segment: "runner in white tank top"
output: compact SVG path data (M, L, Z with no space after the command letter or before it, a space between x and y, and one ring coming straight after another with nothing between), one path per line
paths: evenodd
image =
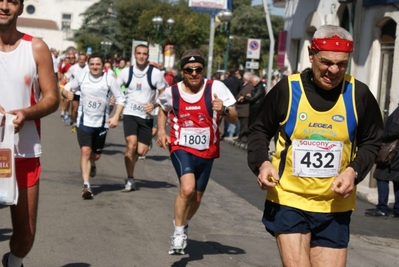
M119 86L125 85L126 104L123 113L124 134L126 143L125 164L127 174L127 178L123 192L128 192L136 189L133 176L135 163L138 156L145 156L151 143L153 122L152 113L156 107L155 104L157 90L161 95L167 85L162 74L156 67L150 66L148 60L149 54L149 50L148 46L140 44L135 47L134 55L136 62L135 66L122 69L117 78Z
M50 50L42 40L22 33L17 30L17 19L23 12L23 0L5 1L1 2L0 36L0 113L12 113L17 117L13 120L15 131L15 170L14 174L18 183L19 195L16 205L11 206L12 234L10 238L10 251L3 255L2 260L3 266L22 266L22 260L30 251L33 246L36 228L39 188L38 184L41 170L39 157L43 154L40 142L40 119L56 111L58 107L59 98ZM0 187L0 199L8 192L4 192L4 187Z

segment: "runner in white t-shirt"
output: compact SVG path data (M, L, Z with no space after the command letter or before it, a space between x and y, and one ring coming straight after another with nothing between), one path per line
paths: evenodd
M94 177L96 173L96 167L95 163L101 156L104 146L108 130L108 128L116 128L119 118L122 112L125 100L123 94L114 77L103 72L103 61L100 54L92 54L89 58L89 67L90 71L82 73L78 78L73 79L65 85L63 92L64 97L71 101L74 97L74 93L80 91L80 97L77 121L77 136L81 151L81 163L80 161L83 183L82 197L90 200L93 196L89 181L90 177ZM109 119L109 100L112 93L114 95L116 103L116 109L113 116Z
M162 72L148 63L149 51L148 46L140 44L135 47L134 55L136 60L135 66L122 69L117 78L119 86L125 85L126 104L123 113L123 122L126 145L125 158L125 165L127 174L127 178L123 192L128 192L136 189L134 181L134 167L138 157L146 154L152 139L153 118L151 114L154 111L157 89L161 95L166 86Z

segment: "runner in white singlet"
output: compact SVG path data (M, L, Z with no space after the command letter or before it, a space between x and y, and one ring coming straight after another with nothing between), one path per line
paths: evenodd
M152 139L153 118L151 114L155 108L155 104L157 89L161 95L167 85L162 74L158 69L153 66L149 65L148 59L149 55L149 50L148 46L140 44L135 47L135 56L136 62L135 66L122 69L117 78L117 81L120 86L125 85L126 104L123 113L123 118L124 132L126 144L125 158L125 164L127 175L123 192L128 192L136 189L134 178L134 167L137 160L138 156L144 156L147 152Z
M66 99L72 100L76 92L80 91L80 97L77 121L77 136L81 151L81 163L80 163L83 181L82 197L85 199L90 199L94 196L90 186L90 177L94 177L96 173L96 168L95 161L99 160L104 146L108 129L116 127L124 105L125 99L121 90L113 76L103 72L103 62L100 54L92 54L89 58L89 67L90 71L82 73L79 77L71 80L65 87L62 94L68 98ZM109 119L109 102L111 94L115 95L116 109L113 116Z
M15 149L14 153L15 159L15 174L19 190L19 195L16 204L10 206L12 225L12 234L9 242L10 252L5 253L2 258L2 266L23 266L22 262L24 257L30 252L35 239L38 204L39 180L41 168L39 159L42 153L42 148L40 142L40 119L56 111L59 104L59 94L54 73L52 58L49 48L42 40L17 31L17 19L24 11L23 0L1 1L0 38L0 113L9 113L17 116L13 121L15 130L14 141ZM6 194L3 187L0 187L0 199Z

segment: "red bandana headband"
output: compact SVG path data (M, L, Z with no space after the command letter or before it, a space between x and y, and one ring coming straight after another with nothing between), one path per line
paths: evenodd
M349 52L347 53L353 52L353 41L342 39L336 35L332 36L334 37L326 38L314 38L312 39L311 48L315 50L322 51L346 52Z

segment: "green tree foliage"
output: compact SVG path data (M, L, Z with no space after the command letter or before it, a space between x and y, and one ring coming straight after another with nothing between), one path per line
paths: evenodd
M250 7L250 6L240 5L237 9L233 11L233 18L231 22L231 27L230 34L232 35L229 62L230 65L235 66L245 63L246 59L247 39L250 38L261 39L261 53L262 57L260 61L261 65L265 65L268 57L270 42L263 5ZM284 24L283 17L271 15L271 21L273 34L275 41L275 53L277 53L277 44L279 32L283 30Z
M162 46L173 43L178 59L184 50L191 48L199 48L206 56L208 55L210 14L194 12L188 5L186 0L113 0L111 7L110 0L100 0L83 13L84 21L82 26L75 36L75 41L79 44L79 49L83 50L89 46L93 47L94 52L102 52L100 42L104 40L113 42L109 55L116 53L121 54L130 59L132 39L147 41L151 44L160 42ZM233 18L230 24L231 46L229 56L229 67L245 63L247 38L262 38L262 46L261 51L263 55L267 55L269 50L269 40L263 6L251 7L251 0L233 0ZM226 28L217 27L215 31L214 48L214 69L216 69L218 60L223 64L227 40ZM283 17L271 16L273 32L277 44L279 31L283 29ZM165 25L157 32L152 23L152 17L161 16ZM175 22L171 30L166 28L166 20L171 17ZM262 56L261 63L268 59Z
M78 49L82 51L86 50L87 47L92 47L94 52L102 52L101 41L111 41L113 44L110 51L119 49L122 46L120 42L121 38L116 13L112 2L102 0L99 2L92 5L85 13L81 14L83 17L83 23L81 29L75 33L74 39L78 44Z
M147 9L141 13L137 27L138 32L135 39L145 40L151 43L160 43L163 47L167 44L174 44L176 53L178 58L184 50L191 48L200 48L202 44L206 41L209 35L209 14L197 13L193 12L184 0L179 1L179 2L172 4L165 2L152 9ZM164 26L157 30L152 23L152 18L156 16L161 16L164 21ZM175 22L171 29L167 28L166 20L171 17Z

